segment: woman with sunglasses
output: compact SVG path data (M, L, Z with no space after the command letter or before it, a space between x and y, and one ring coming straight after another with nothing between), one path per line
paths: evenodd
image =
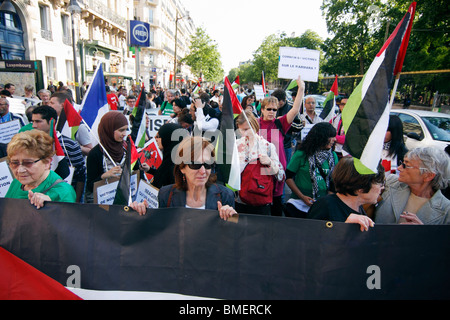
M189 208L218 210L221 218L225 220L235 214L234 205L234 193L229 189L221 185L215 183L216 179L216 175L212 173L215 160L215 153L214 146L207 140L199 136L192 136L184 139L179 145L174 158L175 167L174 169L175 183L161 188L158 195L159 208L170 207L184 207Z
M50 170L51 161L54 154L53 147L53 140L46 132L39 130L31 130L22 132L14 135L7 148L8 162L10 168L15 178L11 184L4 198L28 199L38 209L44 206L45 201L72 202L76 202L76 196L74 188L70 185L62 180L60 176Z
M263 99L261 106L261 116L259 119L260 130L259 134L265 139L275 145L280 162L285 170L287 165L286 156L284 149L284 137L300 110L301 103L303 99L305 85L300 76L297 78L298 91L292 107L288 112L288 113L278 118L276 118L278 107L278 99L273 96ZM284 180L282 181L277 181L274 190L273 204L271 208L271 214L275 216L282 216L282 197L284 189Z
M450 223L450 201L442 194L441 190L446 188L449 184L450 172L450 160L448 154L443 150L433 147L414 148L407 152L398 168L400 174L396 175L392 174L387 177L385 189L381 196L382 200L379 202L375 212L375 222L386 224L426 224L433 225Z

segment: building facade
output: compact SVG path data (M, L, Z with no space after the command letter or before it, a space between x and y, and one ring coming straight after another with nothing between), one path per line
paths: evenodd
M145 85L154 84L169 88L175 65L175 51L178 60L185 56L189 43L190 36L194 31L194 25L187 12L178 0L77 0L80 11L73 13L70 0L10 0L14 7L15 13L0 11L0 43L2 60L19 60L42 61L43 86L61 81L72 89L75 89L74 55L73 47L75 47L78 83L85 82L89 83L98 65L102 64L105 76L110 84L123 84L128 87L138 79L144 81ZM147 48L141 48L138 62L136 62L136 56L129 48L127 42L127 20L138 20L149 22L151 27L150 33L151 45ZM178 85L192 78L188 67L182 65L177 67ZM175 38L177 45L175 50Z

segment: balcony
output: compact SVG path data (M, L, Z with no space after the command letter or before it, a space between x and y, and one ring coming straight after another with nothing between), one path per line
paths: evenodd
M45 39L49 41L52 41L53 39L52 35L52 31L50 30L41 29L41 36L44 40Z

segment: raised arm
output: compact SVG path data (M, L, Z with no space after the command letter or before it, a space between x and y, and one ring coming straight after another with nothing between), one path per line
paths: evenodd
M304 90L305 86L303 79L302 81L300 74L297 80L298 89L297 94L292 107L287 114L287 118L285 119L289 122L287 123L292 123L296 115L299 113L304 94Z

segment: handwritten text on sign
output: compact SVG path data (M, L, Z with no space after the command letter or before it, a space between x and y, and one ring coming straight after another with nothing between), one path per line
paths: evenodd
M306 81L317 82L318 80L320 53L318 50L311 50L302 48L280 47L279 50L279 54L278 77L285 79L297 79L300 74L302 80Z

